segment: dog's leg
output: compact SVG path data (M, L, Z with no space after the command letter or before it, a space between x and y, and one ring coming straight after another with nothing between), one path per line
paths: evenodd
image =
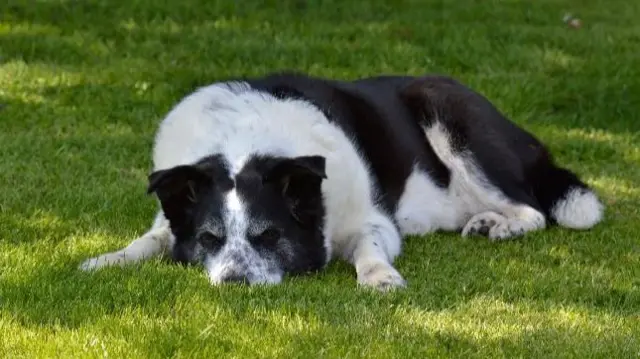
M347 258L354 265L356 270L358 283L365 286L373 287L380 290L387 290L399 287L404 287L406 283L401 274L396 270L392 264L396 256L400 253L401 245L401 237L398 231L389 218L376 211L370 218L359 232L354 234L349 237L349 245L352 249L351 255Z
M572 174L553 170L552 158L543 144L532 135L512 122L493 105L488 99L453 79L441 76L425 76L409 84L402 92L405 102L412 110L432 150L449 171L448 193L451 205L442 207L454 208L455 228L462 228L462 235L480 234L496 240L517 237L529 232L545 228L547 221L545 213L567 187L583 186Z
M86 260L80 265L80 269L86 271L97 269L108 266L122 266L133 263L150 259L151 258L164 255L171 246L172 234L168 223L161 210L156 217L152 227L143 235L132 242L126 247L120 250L108 253L92 258Z

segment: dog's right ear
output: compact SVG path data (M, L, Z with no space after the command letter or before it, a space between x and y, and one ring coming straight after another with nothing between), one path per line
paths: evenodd
M304 225L311 225L313 221L317 216L317 211L322 205L322 196L321 187L323 180L327 178L326 171L326 160L324 156L315 155L313 156L302 156L290 158L280 158L273 161L273 165L264 175L263 179L264 183L269 183L273 185L278 189L288 205L291 215L300 223Z
M191 208L200 200L200 196L204 188L213 184L213 180L212 176L196 166L186 165L182 165L171 168L155 171L149 175L148 180L149 182L147 192L148 194L155 193L160 202L166 217L170 222L177 223L181 223Z

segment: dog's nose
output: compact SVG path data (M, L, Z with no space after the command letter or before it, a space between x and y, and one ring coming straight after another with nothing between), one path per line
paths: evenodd
M241 283L248 284L249 282L247 276L234 274L233 275L229 275L223 278L223 282L230 283Z

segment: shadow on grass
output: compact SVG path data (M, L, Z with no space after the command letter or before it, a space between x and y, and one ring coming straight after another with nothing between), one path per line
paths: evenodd
M289 279L281 287L249 288L238 286L211 287L198 267L185 268L157 263L123 269L113 268L89 274L77 272L67 261L59 261L53 266L41 265L18 280L2 282L2 307L21 325L31 329L46 328L113 330L122 336L134 335L147 343L146 352L169 356L178 351L202 350L204 346L220 351L254 353L277 349L279 355L323 348L328 352L359 354L393 355L399 344L404 343L409 356L430 351L475 353L496 350L531 351L538 354L554 350L549 341L559 345L584 345L592 351L628 352L631 323L639 303L637 291L616 289L610 274L594 281L593 273L603 269L586 263L579 250L567 256L565 265L559 260L541 254L556 246L541 238L533 254L517 255L525 243L500 245L461 242L449 236L439 236L425 243L410 243L407 256L398 266L409 278L409 288L402 292L382 294L358 289L348 267L336 262L327 271L317 275ZM532 344L543 339L548 345L538 346ZM427 282L415 282L416 277L427 278ZM570 248L571 241L562 241Z

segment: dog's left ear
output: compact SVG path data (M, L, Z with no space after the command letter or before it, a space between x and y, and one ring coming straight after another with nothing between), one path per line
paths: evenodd
M301 224L311 224L322 205L322 200L321 185L323 180L327 178L325 170L326 162L324 156L302 156L298 157L279 159L272 165L263 178L263 183L270 183L276 186L280 191L289 207L291 215Z

